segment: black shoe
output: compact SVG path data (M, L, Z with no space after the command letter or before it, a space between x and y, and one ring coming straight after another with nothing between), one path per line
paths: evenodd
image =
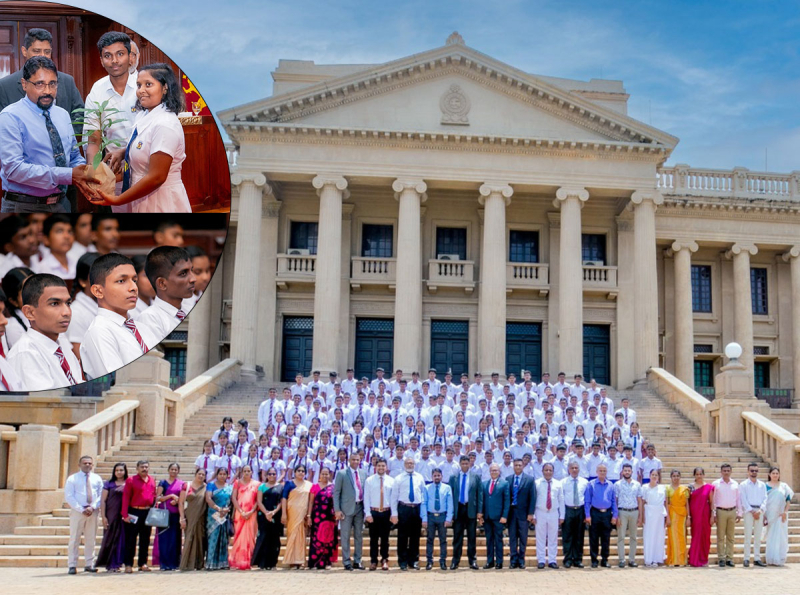
M483 567L483 569L491 569L495 567L495 566L494 562L487 562Z
M444 571L448 570L447 569L447 566L445 562L443 561L441 561L440 564L440 569Z
M84 572L92 573L96 573L99 571L95 568L91 567L85 567L84 570Z
M593 568L597 568L598 566L598 562L594 561L591 563L591 567Z
M517 568L517 564L516 562L512 562L509 564L509 568L512 569L513 569Z
M365 570L364 566L363 565L359 563L360 564L354 564L353 567L354 570Z
M766 564L760 560L756 560L754 563L755 566L762 567L766 567Z
M405 564L401 564L400 566L400 570L402 571L406 571L408 570L408 566Z
M637 562L633 561L632 562L628 562L628 566L631 567L638 567L638 566Z
M475 561L469 563L469 568L472 570L479 570L479 567ZM457 569L457 566L456 567Z
M572 566L572 562L570 561L565 561L564 563L564 567L567 568L573 567Z
M418 562L414 562L411 566L413 570L418 570L420 569L419 564Z
M538 563L537 568L540 569L540 570L545 568L545 564L543 563Z
M581 562L577 562L573 564L573 566L580 569L584 568L584 564Z
M426 571L427 571L431 570L433 566L433 562L428 561L426 565Z
M498 570L502 570L503 568L503 562L496 564L495 568Z
M725 561L721 561L723 560L719 561L719 566L720 568L724 568L725 566Z
M618 565L619 568L624 568L626 567L626 563L624 561L620 561Z
M344 570L348 571L352 571L353 570L353 566L349 564L345 565L344 566Z
M734 567L735 565L733 561L727 561L726 564L726 566L730 567Z
M558 569L558 567L557 563L553 562L549 564L548 567L552 569Z
M68 571L69 576L70 575L74 575L77 574L76 568L72 567L70 567Z
M750 566L750 564L749 560L744 560L743 562L743 566L746 568Z
M524 570L526 568L526 564L523 562L517 564L517 568Z
M604 568L609 568L611 567L609 563L606 561L602 561L604 562L601 562L600 566Z
M450 570L456 570L460 567L459 566L457 563L453 562L450 566Z

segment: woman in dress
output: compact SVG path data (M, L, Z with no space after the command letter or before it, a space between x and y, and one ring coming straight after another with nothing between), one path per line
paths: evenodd
M307 468L302 464L294 467L294 477L291 481L287 481L284 486L281 503L281 507L283 512L281 520L287 531L286 547L283 559L283 563L291 568L299 569L306 561L305 549L306 543L306 519L309 509L309 495L312 486L311 482L305 480Z
M120 572L124 562L125 539L124 534L124 522L121 514L123 490L128 473L125 463L116 463L113 469L111 479L104 484L101 502L101 515L104 531L100 550L96 562L96 566L105 566L108 572Z
M695 482L690 486L689 507L689 512L691 528L691 541L688 556L689 565L695 567L708 566L711 538L712 514L714 508L713 499L714 489L713 485L705 483L703 468L698 467L693 470Z
M193 481L189 483L185 483L181 492L178 506L180 517L180 525L185 534L183 551L180 563L180 570L201 570L204 566L207 548L206 527L206 517L207 505L205 501L206 485L206 471L203 467L196 469Z
M228 528L228 516L231 510L231 502L232 487L227 483L228 477L228 471L226 467L219 467L216 472L215 481L207 486L205 499L208 506L207 517L208 550L206 560L206 570L212 571L221 569L225 570L229 569L228 554L229 533Z
M643 541L644 561L646 566L657 566L663 564L665 559L665 528L670 522L665 505L666 501L666 493L665 486L659 484L659 471L654 469L649 476L650 482L642 486L641 495L644 506L644 518Z
M232 503L235 511L234 522L235 531L230 563L232 567L241 570L250 570L257 532L257 519L256 514L258 510L256 502L260 482L253 478L253 469L251 465L246 464L241 467L241 478L234 482L232 497Z
M689 487L680 485L681 473L677 470L673 470L670 475L671 483L666 489L667 499L667 509L669 520L667 539L667 556L666 565L671 566L685 566L687 562L687 551L686 522L689 511L688 503L689 499Z
M767 527L765 559L767 564L781 566L785 564L788 550L788 513L794 492L786 483L780 481L780 471L778 467L773 466L769 468L767 487L767 499L765 517L765 523Z
M123 184L122 192L117 196L98 191L94 197L87 197L93 204L109 206L129 205L132 213L176 212L192 213L190 202L181 178L182 163L186 159L184 134L177 114L184 110L184 96L181 85L170 66L164 63L155 63L140 68L137 83L137 113L133 130L124 153Z
M333 507L333 485L330 481L331 474L328 468L323 467L320 472L318 483L313 486L310 492L309 511L307 519L307 524L310 530L310 540L308 562L308 567L321 570L330 566L337 560L338 542L338 530Z
M261 484L258 490L259 494L257 502L259 511L257 516L258 530L258 535L251 564L263 569L273 570L277 565L281 544L280 540L283 533L283 525L281 521L281 513L282 507L281 503L283 484L277 482L278 470L270 468L265 471L266 482Z
M180 567L181 551L181 534L180 515L178 511L178 505L184 482L177 478L181 468L178 463L171 463L168 469L169 478L161 481L157 487L156 504L163 504L169 512L169 527L157 530L159 565L161 570L166 571L176 570Z

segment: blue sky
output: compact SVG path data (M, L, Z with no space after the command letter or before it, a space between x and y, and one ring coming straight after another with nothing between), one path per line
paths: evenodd
M622 79L629 94L629 115L681 138L668 163L686 163L698 167L731 168L739 165L760 171L765 169L765 149L769 171L789 172L800 167L800 0L774 1L639 1L595 2L472 1L398 1L394 3L347 0L331 1L198 0L176 3L180 11L164 11L165 0L61 0L108 16L134 29L165 51L189 75L214 112L271 95L271 73L280 58L307 59L322 63L380 63L437 47L456 29L469 46L530 73L581 79L599 78Z

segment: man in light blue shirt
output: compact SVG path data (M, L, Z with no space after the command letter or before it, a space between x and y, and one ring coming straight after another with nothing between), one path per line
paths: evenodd
M430 570L433 565L433 550L435 536L438 532L440 553L440 569L446 570L447 547L446 538L446 527L450 527L453 516L453 500L450 486L442 481L442 471L438 467L433 469L432 474L433 482L426 486L425 500L423 502L421 509L422 526L427 528L427 540L426 547L427 561L426 570Z
M4 191L1 212L39 212L62 213L70 211L70 204L65 194L67 186L73 184L86 194L93 194L85 182L93 180L78 149L69 113L55 104L58 81L56 65L50 59L43 56L34 56L24 64L22 85L26 96L0 111L0 176Z

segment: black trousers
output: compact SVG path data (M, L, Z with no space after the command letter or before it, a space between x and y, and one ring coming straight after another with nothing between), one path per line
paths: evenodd
M487 557L487 563L494 563L498 565L503 563L503 539L504 525L500 523L500 520L484 519L484 525L486 537Z
M138 538L138 553L137 566L141 567L147 564L152 528L145 524L147 516L148 510L135 509L131 508L128 512L138 517L136 524L125 523L125 551L124 562L125 566L133 566L134 555L137 550L137 536Z
M613 512L609 509L604 512L592 507L590 518L591 518L590 537L590 551L591 559L593 563L598 561L598 545L599 547L599 554L602 562L608 562L610 535L612 527L611 522Z
M418 563L419 559L420 540L421 532L421 520L419 506L409 506L402 503L398 503L398 540L397 544L398 558L398 564L402 566Z
M453 551L452 564L459 565L462 555L464 534L466 530L467 538L467 556L470 563L476 562L476 544L477 518L468 518L468 505L459 503L453 523Z
M562 528L562 541L564 556L564 562L570 562L573 564L582 563L585 539L585 514L583 506L576 508L567 507L565 511L565 518Z
M379 553L381 561L389 559L389 535L391 527L391 512L389 508L382 512L374 511L364 512L372 517L373 521L368 525L369 529L370 543L370 557L372 565L379 563Z
M516 506L511 506L508 521L508 527L510 558L510 564L525 563L526 551L528 537L529 525L525 512Z
M428 514L427 526L426 553L427 561L432 562L433 558L434 545L436 536L438 533L440 553L439 559L441 563L446 563L447 553L446 530L445 523L446 513L440 513L438 514Z

